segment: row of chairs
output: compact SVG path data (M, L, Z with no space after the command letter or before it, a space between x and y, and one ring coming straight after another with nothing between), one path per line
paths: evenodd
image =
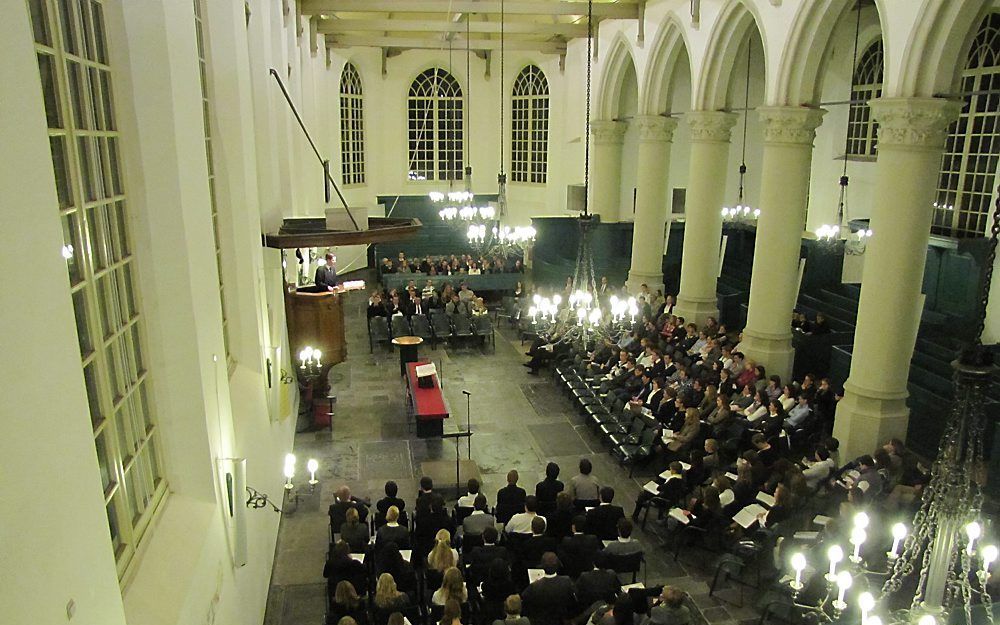
M592 429L601 436L621 465L629 467L629 477L631 477L635 466L652 457L659 425L654 417L633 409L613 393L609 393L602 397L599 393L600 382L584 376L569 360L553 368L553 374Z
M408 336L417 336L431 343L432 349L436 349L437 344L441 341L478 338L485 344L490 344L495 352L495 329L489 315L481 315L470 317L462 315L449 315L443 312L433 311L430 316L424 315L413 315L408 318L402 315L396 315L391 318L391 322L384 317L378 316L370 318L368 324L368 333L370 350L373 354L376 343L390 345L393 337Z

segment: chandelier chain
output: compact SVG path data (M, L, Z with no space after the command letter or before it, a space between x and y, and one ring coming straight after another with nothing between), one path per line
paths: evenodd
M985 329L985 324L988 300L991 287L998 243L1000 236L1000 188L998 188L998 195L994 202L994 211L992 217L991 233L988 246L988 252L985 259L983 282L980 293L980 297L976 331L973 348L980 351L982 344L982 336Z
M505 111L505 88L504 84L505 74L505 28L504 24L505 20L505 11L504 0L501 0L500 7L500 94L500 173L505 174L505 148L504 133Z
M585 135L584 139L585 143L584 184L584 203L583 216L589 216L589 183L590 161L590 135L591 113L591 84L592 62L592 47L593 31L592 27L593 5L593 0L588 0L587 39L586 84L585 127Z
M472 90L471 75L471 62L470 39L471 31L470 18L470 14L466 13L465 17L466 25L466 99L465 112L470 118L470 124L466 125L463 138L465 167L471 167L471 141L472 137L471 132L472 127L471 120L471 94ZM467 184L472 185L467 175Z

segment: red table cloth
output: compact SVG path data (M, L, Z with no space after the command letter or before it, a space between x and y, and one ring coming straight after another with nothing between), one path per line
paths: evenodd
M449 414L440 388L437 375L433 375L434 383L434 388L419 388L418 383L418 378L415 371L416 367L430 363L424 361L407 363L407 384L414 414L418 420L436 420L448 418Z

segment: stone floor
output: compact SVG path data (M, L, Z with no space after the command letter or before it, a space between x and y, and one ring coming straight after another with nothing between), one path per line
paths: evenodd
M325 584L322 571L328 544L327 510L336 487L346 483L357 496L380 497L385 479L397 481L402 497L412 499L425 462L441 465L450 461L450 477L454 479L455 440L418 440L412 424L407 422L397 354L382 346L369 353L365 321L366 294L357 291L347 295L347 337L351 352L347 361L332 368L331 379L338 400L332 430L297 433L294 451L303 462L312 456L320 462L319 485L314 495L302 499L296 510L282 516L265 619L265 625L318 625L323 622ZM420 356L436 362L452 417L445 422L446 433L465 427L466 401L461 390L471 391L472 455L491 503L511 467L519 470L522 486L531 491L550 460L560 464L564 480L574 475L580 457L591 458L597 479L616 488L616 502L631 511L645 476L630 478L572 410L569 402L546 374L531 377L522 366L524 350L511 330L503 326L496 336L496 350L472 345L421 347ZM646 544L646 584L675 584L691 594L706 623L751 625L760 615L753 607L753 590L723 584L713 597L707 596L715 557L695 549L681 554L678 562L660 547L664 540L656 523L650 521L647 532L637 531L637 537Z

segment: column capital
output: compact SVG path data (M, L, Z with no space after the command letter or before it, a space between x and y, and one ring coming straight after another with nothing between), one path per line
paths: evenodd
M666 143L672 141L673 135L678 123L677 119L658 115L639 115L633 118L632 122L639 129L639 141L649 143Z
M827 111L823 109L803 107L759 107L757 112L763 124L764 143L777 144L812 145L815 138L815 132Z
M877 98L869 102L873 115L879 126L879 145L896 145L910 147L943 149L949 124L958 118L961 108L960 102L936 98Z
M691 141L698 142L729 142L731 137L731 130L738 118L737 114L721 111L690 111L684 115L689 127Z
M590 123L590 132L595 144L611 145L623 143L627 127L626 123L610 120L592 120Z

